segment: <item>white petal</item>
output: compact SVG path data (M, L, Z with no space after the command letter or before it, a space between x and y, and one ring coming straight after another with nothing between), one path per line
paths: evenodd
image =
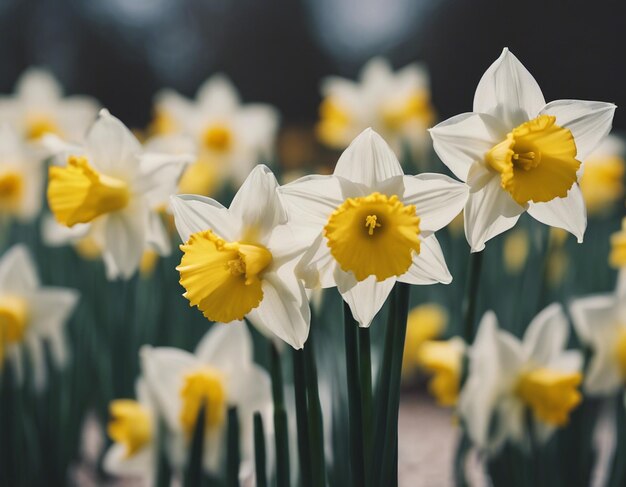
M476 89L472 111L490 114L503 121L511 129L535 117L545 104L545 100L539 86L534 78L515 56L506 47L499 58L490 66L481 79Z
M465 233L472 252L482 251L487 241L514 226L524 209L511 198L510 194L501 188L499 176L495 175L482 189L475 192L470 192L468 201L464 210Z
M422 285L441 283L448 284L452 281L452 277L447 267L443 253L436 237L433 235L421 240L419 255L414 252L412 265L406 273L398 278L399 281L411 284Z
M22 244L17 244L7 250L0 261L0 292L5 293L14 293L20 295L27 295L39 286L39 281L34 263L30 254L26 246Z
M38 103L48 105L62 97L62 90L60 85L53 75L49 71L38 68L30 68L20 76L16 86L16 92L20 98L22 98L29 104L35 105Z
M104 229L105 244L102 255L115 263L115 272L110 273L117 278L129 279L138 269L146 244L144 228L145 215L140 208L129 208L122 211L109 214L106 219ZM105 258L105 264L109 262Z
M113 443L109 448L106 453L103 460L103 467L105 471L111 475L140 478L144 480L145 485L151 485L151 479L155 472L154 457L154 448L152 444L148 445L130 457L127 456L125 446L118 443Z
M188 154L177 154L177 155L154 153L147 153L140 156L140 166L134 186L135 190L143 194L147 199L149 206L152 208L168 203L169 197L176 193L179 179L185 166L195 160L195 156Z
M580 372L582 369L584 360L583 355L579 350L563 350L548 363L549 368L565 372Z
M271 386L271 381L269 376L265 369L255 365L253 365L245 369L240 370L238 374L234 375L229 382L229 401L241 409L240 416L248 412L253 413L265 409L272 403Z
M589 394L595 396L605 395L610 395L623 390L623 377L621 372L621 368L614 358L614 343L610 344L605 344L600 348L594 348L592 356L586 368L583 385L583 389Z
M458 115L444 121L429 130L431 136L433 140L433 146L437 154L442 161L462 182L467 180L469 170L471 165L477 161L482 161L486 153L495 145L505 138L507 130L494 118L486 114L474 113L469 112Z
M136 138L122 122L104 109L100 111L99 117L88 133L86 139L86 146L89 163L97 170L107 175L123 178L127 180L135 174L139 167L139 156L142 151L141 145Z
M276 273L269 273L264 276L262 284L263 298L259 306L251 311L247 317L253 325L259 322L262 327L270 331L295 349L301 349L308 337L310 325L310 310L302 284L294 276L280 275Z
M245 228L258 232L265 237L274 227L287 221L287 212L283 205L278 190L278 183L272 171L266 165L257 165L247 178L235 196L229 208L230 213L236 216L243 224Z
M371 85L386 84L393 79L393 71L389 61L382 57L375 57L366 63L359 74L359 77L363 85Z
M58 121L64 138L74 142L80 142L84 140L88 129L95 121L100 107L97 101L93 98L86 96L74 95L63 99L57 112Z
M198 359L204 363L214 365L221 370L228 371L232 369L249 367L252 362L252 338L245 324L241 321L234 321L227 324L217 323L213 325L200 341L195 350L195 354Z
M211 230L221 237L229 241L234 241L238 239L239 228L240 222L236 221L226 208L216 201L207 197L196 195L179 195L171 198L171 207L174 214L176 227L183 242L187 242L191 234L207 230Z
M540 312L532 321L529 325L524 335L523 344L525 357L540 365L546 365L561 353L566 346L569 333L569 329L567 319L560 304L554 303Z
M30 336L26 342L31 365L31 372L35 391L39 393L43 392L47 384L47 370L45 360L45 356L42 342L40 338L35 336Z
M219 74L213 76L203 83L198 90L196 97L201 109L209 113L216 113L219 115L228 114L235 110L239 105L239 96L232 82L224 75Z
M614 296L610 294L590 296L573 300L570 306L570 311L574 327L579 338L582 342L588 345L592 345L598 336L602 336L600 330L615 328L617 323L615 312L616 308L616 301Z
M164 256L171 254L171 246L170 237L164 224L161 215L155 211L151 211L146 214L147 219L146 228L146 244L155 250L159 255Z
M355 138L350 145L341 155L334 170L334 175L342 177L350 181L361 184L373 189L380 183L391 177L404 175L402 169L395 154L381 136L370 128L368 128Z
M556 116L557 125L567 128L573 133L577 151L576 158L583 163L610 131L616 106L610 103L575 100L557 100L547 104L540 112Z
M80 297L80 293L73 289L57 287L43 287L31 294L28 299L30 318L30 325L40 336L49 337L59 333L69 319L77 305Z
M338 265L331 253L324 235L320 233L316 239L302 257L296 267L295 271L298 278L303 280L307 288L312 289L318 287L327 288L336 286L334 274Z
M540 222L550 226L564 229L576 236L578 243L582 243L587 223L587 219L586 208L580 187L576 184L574 184L565 198L556 198L551 201L544 203L529 203L528 214Z
M421 174L417 176L404 176L403 181L405 189L403 199L404 205L415 205L417 214L420 219L420 232L434 232L449 224L462 210L467 200L469 190L468 186L443 175L437 174Z
M389 278L381 282L377 281L375 276L372 275L362 281L358 282L351 273L347 273L338 268L336 268L335 279L337 283L338 289L346 303L348 304L354 318L361 327L369 327L374 318L384 304L396 281L395 277Z

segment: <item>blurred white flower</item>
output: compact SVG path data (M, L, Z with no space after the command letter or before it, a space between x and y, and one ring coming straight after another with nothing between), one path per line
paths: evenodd
M181 276L180 282L186 291L184 295L192 306L197 306L209 320L225 322L247 318L265 334L272 333L297 349L302 348L308 336L310 321L309 304L302 284L293 273L296 261L310 241L297 233L287 220L287 214L278 192L278 184L272 172L265 166L259 165L250 174L227 209L216 201L202 196L186 195L173 197L171 203L178 231L184 244L180 247L184 253L178 269Z
M204 469L215 473L223 457L228 408L236 406L239 420L241 458L240 475L254 476L253 416L256 411L262 414L266 434L273 435L271 383L267 372L253 362L251 337L243 321L227 324L216 324L199 343L194 354L174 348L153 348L145 345L140 351L142 371L149 389L171 435L168 442L171 464L177 469L182 469L186 463L186 459L200 407L205 404L205 428Z
M68 156L66 167L51 166L49 171L48 202L51 210L58 222L69 227L81 224L89 224L88 233L102 250L109 279L130 278L139 266L144 251L148 246L164 256L170 252L170 241L157 208L163 205L176 190L177 181L186 163L192 160L191 156L150 153L144 151L138 141L126 127L106 110L102 110L98 119L88 133L83 147L61 145L58 140L48 136L45 142Z
M77 305L79 293L73 289L41 286L34 264L27 249L22 245L16 245L7 251L0 260L0 367L7 361L12 365L18 383L23 381L23 355L26 350L32 365L33 382L36 389L40 390L45 387L47 378L46 369L45 342L50 348L51 356L56 366L62 367L68 360L63 327Z
M571 315L576 332L581 342L590 348L592 354L587 366L585 380L583 385L586 392L591 395L609 395L622 391L623 387L626 382L626 273L622 270L619 274L617 287L614 293L589 296L573 300L570 306Z
M514 226L523 211L542 223L567 230L582 242L587 220L584 202L578 183L581 165L610 130L615 109L614 104L590 101L560 100L546 104L542 92L534 78L508 49L504 49L501 55L484 74L476 89L473 112L461 114L444 121L430 130L436 152L453 173L470 186L470 196L464 211L466 236L473 252L481 251L488 240Z
M142 377L136 384L137 400L127 399L118 399L111 402L109 406L110 418L107 429L108 435L114 441L106 453L103 460L103 468L108 474L124 477L130 477L142 480L143 485L153 485L153 479L157 469L156 464L158 456L158 419L155 406L146 385L145 381Z
M333 76L325 79L321 88L323 99L320 109L320 120L317 126L317 132L321 142L338 149L345 149L354 138L366 128L371 127L382 135L389 143L397 155L401 156L404 148L408 147L416 158L420 158L430 143L427 131L434 121L435 115L430 100L429 82L427 71L422 65L412 64L394 72L386 59L374 58L363 67L357 82Z
M265 162L272 157L279 118L276 109L269 105L256 103L243 105L233 83L223 75L215 75L209 79L199 88L195 100L189 100L168 89L157 95L155 105L155 120L152 126L153 132L160 134L180 133L192 136L197 148L198 160L187 169L196 173L196 178L200 174L208 181L206 188L201 187L197 179L189 177L188 183L196 185L195 189L205 195L210 191L216 180L230 179L236 187L242 183L256 164L260 162Z
M490 311L483 315L475 341L469 350L469 374L460 395L458 411L472 440L478 448L489 453L495 453L507 440L524 447L528 445L527 411L532 415L532 431L537 441L545 442L557 428L566 425L571 411L583 399L577 388L582 381L581 369L583 358L579 351L566 349L569 332L567 320L560 305L555 303L547 307L535 317L528 327L521 341L509 332L499 329L495 314Z
M0 217L5 218L15 217L23 221L30 221L37 217L41 209L43 196L44 170L43 162L10 125L3 123L0 127Z
M296 270L308 288L336 286L361 326L367 327L384 303L396 281L414 284L450 283L452 279L434 232L448 224L461 210L467 198L467 186L443 175L429 174L406 176L393 152L379 134L367 128L352 143L339 159L332 176L306 176L279 189L288 205L290 220L304 226L303 232L309 232L315 240L299 262Z
M19 131L20 136L31 142L39 142L44 135L52 133L69 142L78 142L82 140L87 130L96 118L99 108L99 103L91 97L77 95L64 97L62 88L52 74L45 70L37 68L30 68L23 73L18 81L13 95L0 97L0 121L9 123Z

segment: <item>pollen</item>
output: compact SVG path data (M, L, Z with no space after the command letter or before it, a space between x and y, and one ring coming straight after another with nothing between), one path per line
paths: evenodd
M548 115L542 115L517 127L508 134L505 140L496 145L486 154L485 159L489 167L500 174L502 188L509 192L517 204L524 205L531 201L537 203L565 197L577 180L577 172L581 164L576 158L577 150L573 135L570 130L556 125L556 117Z
M221 124L215 124L207 127L202 136L205 147L212 152L221 153L227 152L231 149L233 142L233 135L231 130L228 126Z
M209 367L204 367L189 373L184 378L183 385L180 391L181 405L180 420L183 431L190 437L193 433L201 407L204 406L205 422L205 431L214 430L224 424L226 411L227 399L226 391L222 375L216 370Z
M412 262L414 252L420 254L419 226L420 220L413 205L404 206L395 195L390 197L377 192L364 197L349 198L332 213L324 229L324 233L331 253L344 271L353 273L360 282L373 274L380 282L392 276L400 276L408 270Z
M28 306L26 300L18 296L11 295L0 296L0 332L3 344L12 344L22 342L28 326Z
M582 375L578 372L563 372L547 368L538 368L522 374L518 382L516 390L517 395L532 411L535 418L553 426L564 426L568 421L570 412L581 402L582 398L578 388L582 380Z
M189 301L191 306L197 306L208 320L228 323L234 320L239 320L259 305L263 297L262 280L263 274L272 262L272 254L265 246L244 242L227 242L208 230L192 234L187 243L181 246L183 256L177 269L180 273L180 282L186 291L184 295Z
M111 419L108 424L107 431L110 438L117 443L124 445L126 458L131 458L150 442L153 437L152 425L150 412L138 402L130 399L122 399L111 401L109 408Z
M50 208L58 222L69 227L79 223L87 223L102 215L120 210L126 207L130 198L130 192L127 183L119 179L100 174L90 166L86 158L70 156L66 167L49 167L49 182L47 194Z

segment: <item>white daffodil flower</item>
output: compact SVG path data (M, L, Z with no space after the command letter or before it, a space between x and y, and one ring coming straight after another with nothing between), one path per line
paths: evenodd
M279 118L276 109L267 104L243 104L232 82L223 75L215 75L206 81L199 89L195 100L188 100L170 90L164 91L157 95L155 105L156 119L152 129L156 134L173 133L180 133L192 136L197 146L198 160L187 169L195 175L189 177L189 184L195 184L198 194L209 194L200 186L199 179L206 179L208 183L214 183L216 178L229 179L236 185L240 185L257 163L272 156Z
M588 365L583 386L585 391L591 395L610 395L622 390L626 381L626 273L622 270L619 274L618 282L615 293L595 295L573 300L570 306L570 310L575 330L581 342L591 349L592 355Z
M272 333L298 350L302 348L308 336L310 321L310 310L303 286L293 273L296 261L310 241L297 234L291 225L287 225L287 213L278 192L278 184L272 172L265 166L259 165L250 174L227 209L215 200L200 196L184 195L173 197L171 203L177 229L184 244L180 247L184 253L178 268L181 277L180 282L186 291L184 295L192 306L197 306L210 321L228 322L246 318L265 334Z
M9 123L16 128L24 139L33 142L38 142L45 134L55 134L64 140L72 142L78 142L82 140L87 130L96 118L99 108L98 102L93 98L86 96L76 96L63 97L63 91L57 80L48 71L37 68L31 68L24 72L17 82L14 95L0 97L0 121Z
M67 288L41 286L34 264L27 249L22 245L16 245L7 251L0 260L0 368L7 361L11 364L18 383L23 381L23 356L25 349L31 361L34 387L39 391L45 387L47 378L44 342L48 343L54 363L59 367L64 366L68 359L64 334L64 326L76 306L79 296L77 291Z
M357 82L337 77L326 78L322 84L323 101L320 107L320 121L317 127L318 136L323 143L338 149L345 149L354 138L366 128L371 127L382 135L397 154L401 154L404 148L409 147L414 156L422 156L425 148L429 145L427 130L433 123L435 116L430 100L429 81L427 71L421 64L411 64L394 73L388 61L382 58L373 58L363 68Z
M26 222L33 220L39 214L42 204L42 200L44 177L44 172L43 160L35 154L14 129L7 124L1 124L0 129L0 217L6 219L13 217Z
M156 465L158 454L158 417L155 406L144 379L139 379L136 385L137 400L129 399L118 399L111 402L109 408L111 418L108 424L107 432L113 443L109 448L104 456L103 465L104 470L111 475L140 479L143 485L149 486L153 484L153 479L157 470Z
M49 137L47 142L68 157L66 167L50 166L47 195L50 209L58 222L68 227L89 223L89 234L102 250L109 279L130 278L138 268L144 250L149 246L163 256L170 252L170 242L157 208L163 205L176 190L177 181L186 163L192 160L192 156L149 153L144 151L134 135L117 119L106 110L102 110L98 119L88 133L83 147L60 146L57 140Z
M398 160L386 142L373 130L367 129L356 138L339 159L332 176L306 176L279 189L289 206L290 220L306 227L315 240L297 265L297 272L308 288L336 286L361 326L367 327L381 308L396 281L414 284L450 283L452 279L434 232L448 224L461 210L467 198L468 191L466 185L439 174L404 175Z
M565 349L569 334L568 323L560 305L555 303L547 307L535 317L528 327L521 341L509 332L499 329L495 314L491 311L486 313L481 321L476 339L469 351L469 374L460 395L458 411L465 426L475 445L489 454L495 453L507 440L523 447L527 446L529 432L526 421L530 412L532 419L532 431L538 441L545 442L556 428L567 424L571 410L579 404L582 398L577 388L581 382L582 354L578 351Z
M271 383L266 371L253 362L251 337L243 321L228 324L216 324L200 342L194 354L174 348L153 348L145 345L140 351L142 371L149 389L170 433L170 460L175 469L182 469L185 464L200 407L205 404L205 428L204 469L214 473L220 464L224 449L228 407L236 407L240 424L240 438L241 458L240 475L254 476L253 416L256 411L262 414L266 432L273 433Z
M544 224L565 229L582 241L586 226L586 210L578 183L583 162L610 130L615 109L614 104L591 101L559 100L546 104L542 92L534 78L508 49L504 49L501 55L483 75L476 90L472 112L458 115L439 124L430 130L436 152L452 172L470 186L470 195L464 212L466 236L473 252L482 251L487 241L514 226L521 214L526 211L534 218Z

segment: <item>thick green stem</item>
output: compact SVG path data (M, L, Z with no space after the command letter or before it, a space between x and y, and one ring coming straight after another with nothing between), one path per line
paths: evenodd
M240 448L239 443L239 420L236 408L230 408L228 412L227 450L227 487L239 487Z
M275 438L276 454L276 481L277 487L289 487L290 481L289 447L287 417L285 409L282 370L280 356L276 348L272 343L270 352L271 360L272 387L274 406Z
M265 440L265 436L262 415L257 411L254 415L254 437L255 457L256 487L267 487L266 461Z
M468 266L468 270L466 282L465 295L463 303L463 324L462 337L468 344L472 342L475 334L475 317L476 313L478 292L483 259L483 251L470 254Z
M310 440L308 420L308 413L306 389L307 385L306 380L304 358L304 350L293 350L294 383L297 429L297 437L300 468L300 480L303 487L312 487L311 462Z
M206 404L203 404L199 409L196 422L193 433L189 454L187 466L184 478L184 487L194 487L202 484L203 472L204 434L205 430Z
M373 421L372 386L371 355L370 334L369 328L359 328L358 332L359 348L359 360L361 385L362 405L364 432L364 445L366 458L370 456L372 451L373 431L372 433Z

